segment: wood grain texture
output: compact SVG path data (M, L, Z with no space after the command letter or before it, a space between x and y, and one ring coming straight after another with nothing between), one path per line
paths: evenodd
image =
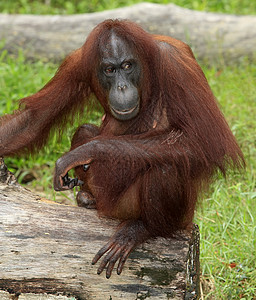
M119 277L115 272L109 280L103 274L99 276L96 272L97 266L92 266L91 261L94 255L107 241L115 229L117 222L113 220L99 219L95 211L74 206L62 205L40 198L17 184L10 175L0 177L5 182L0 183L0 299L22 299L26 300L39 299L128 299L184 299L186 293L188 299L196 299L197 289L193 282L195 278L198 285L199 273L199 263L195 264L198 259L199 253L193 251L195 237L183 234L177 239L169 239L157 238L137 248L130 256L123 272Z

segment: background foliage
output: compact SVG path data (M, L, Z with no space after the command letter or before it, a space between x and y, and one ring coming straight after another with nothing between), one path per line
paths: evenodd
M48 14L70 14L92 12L100 11L110 9L131 5L142 2L146 2L144 0L73 0L69 1L63 0L12 0L10 1L0 0L0 12L15 13ZM256 8L256 2L251 0L192 0L194 1L188 0L149 0L148 2L163 4L173 3L186 8L200 10L238 14L255 14Z
M256 299L256 261L255 257L256 249L256 201L256 132L256 64L252 64L245 58L239 64L231 66L213 66L209 68L202 66L212 88L229 123L243 150L247 164L247 170L241 174L233 173L226 179L219 177L213 185L209 193L202 196L203 200L197 211L195 221L200 225L201 237L202 299ZM12 57L5 51L0 52L0 115L12 112L17 106L16 100L36 92L52 77L56 70L56 65L39 61L32 63L26 61L21 50L18 57ZM51 198L56 198L56 194L52 189L52 174L56 159L69 149L70 139L74 130L78 125L78 120L74 127L69 129L60 142L54 136L49 144L40 154L33 157L22 158L16 157L5 159L6 162L22 183L41 194ZM141 2L137 0L119 1L96 0L88 1L42 0L38 1L20 0L5 1L0 0L0 12L19 13L50 14L58 13L65 14L91 12L114 8ZM196 0L192 1L184 0L176 0L172 2L187 8L219 12L242 14L256 14L256 2L249 0ZM85 116L83 122L98 124L101 118L101 113L97 111ZM62 193L59 200L74 201L74 195ZM170 2L165 0L151 1L164 4Z

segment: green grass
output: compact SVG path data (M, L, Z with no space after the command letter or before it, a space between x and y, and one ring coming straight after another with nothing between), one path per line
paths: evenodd
M40 0L36 1L30 0L14 0L10 1L0 0L0 12L11 13L40 14L70 14L91 12L102 11L108 9L113 9L119 7L127 6L146 1L143 0L90 0L92 1L84 0L74 0L70 1L58 0ZM148 0L148 2L166 4L171 3L191 9L206 11L221 12L237 14L255 14L256 8L256 2L251 0L221 0L223 1L215 0L203 0L199 1L197 0L193 1L189 0Z
M227 119L243 150L247 164L247 170L241 174L234 173L225 180L221 178L214 184L208 197L203 200L202 206L198 209L195 220L199 225L201 233L201 267L205 285L208 289L209 295L204 299L256 299L256 261L255 257L256 251L256 149L256 84L256 64L252 65L245 61L242 65L234 67L225 67L221 70L211 69L205 70L206 75Z

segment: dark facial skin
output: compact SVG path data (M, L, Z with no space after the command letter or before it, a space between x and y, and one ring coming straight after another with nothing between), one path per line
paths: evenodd
M112 115L117 119L121 121L125 121L133 118L138 114L140 107L140 99L138 90L138 86L140 77L140 67L137 59L128 45L123 40L112 33L108 44L102 50L102 61L100 67L99 76L102 87L108 91L108 104Z

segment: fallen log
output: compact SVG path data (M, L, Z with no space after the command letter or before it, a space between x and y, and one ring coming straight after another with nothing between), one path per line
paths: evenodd
M6 49L11 53L17 53L19 48L23 49L26 56L33 59L42 59L60 61L65 56L73 50L80 47L84 42L87 36L96 25L106 19L113 18L123 18L132 20L137 22L147 31L151 33L172 36L186 42L191 46L199 60L203 60L209 63L231 63L239 61L246 56L252 60L256 60L256 16L239 16L216 13L200 12L182 8L172 4L165 5L161 5L149 3L141 3L134 6L94 13L64 16L56 15L49 16L23 15L16 15L0 14L0 40L4 40L5 45L2 49Z
M97 275L95 266L91 266L91 261L97 249L101 248L114 231L116 224L115 220L99 219L95 211L78 207L58 204L41 198L18 184L13 175L9 172L0 157L0 299L21 299L25 300L40 299L88 299L108 300L113 299L169 299L199 299L199 229L195 226L191 234L183 233L176 239L169 239L159 238L152 240L137 248L130 256L123 272L120 276L113 273L111 279L106 279L104 275Z

